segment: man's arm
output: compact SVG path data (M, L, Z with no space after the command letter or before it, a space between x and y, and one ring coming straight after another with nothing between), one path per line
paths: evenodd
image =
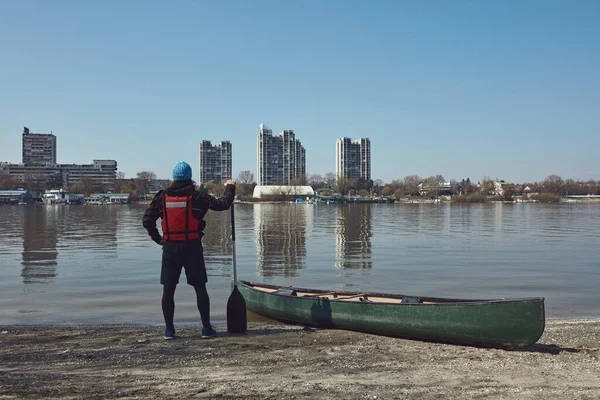
M158 244L161 244L162 238L156 226L156 221L162 217L162 209L163 191L159 191L155 196L152 201L149 207L145 211L142 221L144 227L147 231L152 240Z
M226 210L230 207L234 200L235 194L235 182L232 180L227 180L225 190L223 196L219 197L214 197L205 192L199 192L199 196L201 196L201 201L206 205L207 209L218 211L222 211Z

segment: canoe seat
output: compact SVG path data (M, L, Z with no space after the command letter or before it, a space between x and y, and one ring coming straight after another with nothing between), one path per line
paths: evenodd
M401 303L404 304L420 304L420 303L419 299L413 297L409 297L405 296L404 298L403 296Z
M296 290L292 289L284 288L279 288L272 294L276 294L290 296L296 296L297 294Z
M338 297L338 294L335 292L325 292L323 293L307 293L302 295L302 297L306 297L323 298L329 298L329 296L333 297L334 299Z

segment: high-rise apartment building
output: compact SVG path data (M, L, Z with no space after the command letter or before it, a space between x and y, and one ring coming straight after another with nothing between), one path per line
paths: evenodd
M56 136L52 134L48 134L30 133L29 128L24 127L22 138L22 163L26 165L47 166L56 166Z
M232 147L230 141L222 141L214 147L209 140L202 140L199 146L199 183L205 183L209 181L212 181L216 183L223 183L232 178Z
M257 139L257 185L289 185L292 180L304 178L306 174L306 157L305 150L300 141L295 138L295 134L293 130L285 130L280 132L279 136L273 136L272 131L263 124L260 124Z
M337 178L342 178L369 181L371 178L371 157L370 140L367 138L360 138L352 142L350 138L345 137L336 140L336 174Z

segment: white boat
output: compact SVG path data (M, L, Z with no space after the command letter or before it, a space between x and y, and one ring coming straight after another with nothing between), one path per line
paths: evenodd
M42 197L44 204L48 205L71 204L84 204L84 197L82 194L72 193L68 191L61 189L52 189L50 190L46 190Z

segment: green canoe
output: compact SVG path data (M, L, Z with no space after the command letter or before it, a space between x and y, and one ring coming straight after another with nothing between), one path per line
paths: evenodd
M237 285L245 300L247 309L256 313L276 320L325 328L335 328L411 339L490 347L509 348L523 347L535 343L542 335L545 325L544 298L472 300L423 297L388 294L317 290L285 287L241 281Z

